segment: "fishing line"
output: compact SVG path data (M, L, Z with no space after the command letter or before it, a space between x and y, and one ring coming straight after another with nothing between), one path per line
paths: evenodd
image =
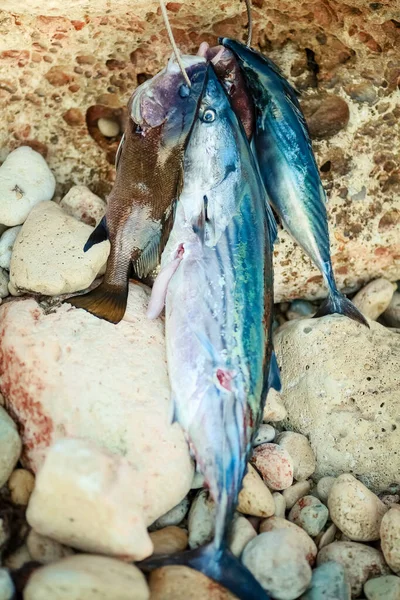
M247 14L248 24L248 36L246 44L247 47L250 47L251 45L253 28L251 0L245 0Z
M191 83L183 64L180 54L179 50L174 39L172 31L168 17L166 7L163 0L159 0L160 5L164 22L166 27L169 38L171 44L178 64L184 78L189 88L191 87Z

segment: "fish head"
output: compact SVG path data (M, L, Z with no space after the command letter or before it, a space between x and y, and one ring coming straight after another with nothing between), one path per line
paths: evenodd
M181 59L190 83L189 87L174 56L171 57L165 69L136 89L130 101L129 106L131 119L137 125L136 130L145 136L148 131L158 128L161 136L161 146L165 148L176 146L182 146L186 141L196 117L200 100L206 80L207 62L204 57L183 55Z

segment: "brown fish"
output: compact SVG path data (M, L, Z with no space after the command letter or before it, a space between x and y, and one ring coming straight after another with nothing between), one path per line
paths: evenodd
M215 71L219 80L222 84L230 99L232 107L237 115L245 130L248 140L251 140L255 127L255 109L253 101L244 77L234 54L228 49L221 45L210 48L208 42L204 42L199 46L198 55L203 57L212 62Z
M86 253L92 245L110 239L111 249L103 282L95 289L86 294L69 298L66 302L116 324L123 318L127 304L129 270L132 262L136 278L143 278L156 267L173 221L173 204L179 195L182 179L184 149L196 116L205 81L207 63L203 57L182 56L191 85L189 89L175 60L171 58L166 68L152 79L145 82L134 93L129 103L129 118L117 155L116 163L117 171L115 183L109 197L106 215L90 236L84 248Z

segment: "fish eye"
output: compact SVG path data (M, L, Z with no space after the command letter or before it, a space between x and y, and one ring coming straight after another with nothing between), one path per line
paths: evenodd
M202 119L205 122L210 123L214 121L216 117L216 112L212 109L208 109L204 111Z
M190 89L187 84L182 84L179 89L179 94L181 98L185 98L189 96L190 94Z

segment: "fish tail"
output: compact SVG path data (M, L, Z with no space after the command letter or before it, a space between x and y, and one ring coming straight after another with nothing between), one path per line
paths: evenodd
M362 324L369 328L369 324L365 318L349 299L344 296L341 292L335 288L331 288L328 297L313 317L316 318L337 313L348 317L353 320Z
M125 313L127 303L128 291L128 280L126 286L119 286L111 285L105 282L101 283L97 288L85 294L71 297L64 301L78 308L81 308L89 312L97 317L108 321L115 324L121 321Z
M150 571L163 566L174 565L183 565L201 572L211 579L220 584L231 592L240 600L270 600L270 596L266 592L248 569L226 548L224 543L220 548L213 542L206 546L174 555L159 556L147 559L136 565L145 571Z

